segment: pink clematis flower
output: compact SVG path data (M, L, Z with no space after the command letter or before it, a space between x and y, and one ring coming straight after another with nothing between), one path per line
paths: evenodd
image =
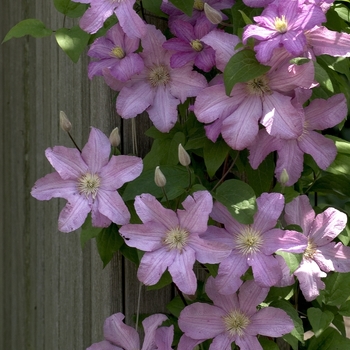
M121 90L118 96L116 104L118 114L127 119L135 117L139 114L146 110L155 127L162 132L167 132L173 127L177 120L178 115L177 106L182 103L189 97L197 96L200 91L207 86L207 82L204 76L199 73L192 70L192 64L188 64L180 68L172 69L170 66L170 58L173 52L163 49L162 46L166 40L164 35L152 25L147 25L147 35L141 40L143 48L143 52L139 54L143 58L145 67L141 73L132 77Z
M341 243L332 242L346 226L347 220L347 215L333 208L329 208L320 214L316 215L310 204L307 196L303 195L296 198L291 202L286 205L284 218L287 224L296 224L301 227L305 236L308 240L307 247L303 253L303 258L300 265L294 273L300 283L300 288L306 300L309 301L314 300L319 294L319 290L325 289L325 285L321 278L326 277L328 271L346 272L350 272L350 247L345 246Z
M124 315L121 313L116 313L105 320L103 328L105 340L91 345L87 350L131 350L140 349L140 339L139 335L135 329L123 323ZM155 349L170 350L172 349L171 344L172 344L174 329L173 325L169 327L163 327L157 328L168 318L164 315L160 314L155 314L146 318L142 323L145 334L144 342L140 350L151 350Z
M109 29L104 37L97 38L91 46L88 52L88 56L95 58L97 60L89 63L88 71L88 75L91 80L93 76L97 75L101 76L106 74L106 68L114 78L124 82L130 79L135 74L139 73L143 70L144 66L142 58L136 53L134 53L139 47L140 40L137 38L129 38L123 31L119 23L118 23Z
M264 301L270 289L260 287L255 281L251 280L244 283L239 290L238 294L222 295L220 294L213 278L209 277L206 286L206 293L215 305L212 305L198 302L185 307L181 312L178 323L181 330L184 332L185 338L180 340L181 349L190 349L187 344L197 344L207 339L214 338L209 348L211 350L218 349L226 350L230 349L233 342L242 350L258 350L263 349L257 338L257 334L273 337L280 337L285 334L290 333L294 328L293 322L284 310L272 307L267 307L257 310L257 306Z
M288 174L288 179L283 185L290 186L297 182L301 175L303 168L304 153L310 154L320 168L324 170L332 163L336 156L337 152L334 142L316 131L333 127L341 122L347 116L347 107L346 100L343 94L337 94L327 100L315 99L304 109L305 113L303 131L300 136L294 139L286 140L274 137L270 135L264 130L260 130L254 143L249 148L250 152L249 159L252 168L256 169L269 153L277 150L278 156L275 171L276 179L281 182L281 176L284 171Z
M270 287L274 285L278 285L284 277L284 283L288 284L290 280L282 270L284 267L283 263L277 261L273 255L277 250L281 250L289 252L301 252L305 250L308 241L299 233L295 231L285 231L275 228L278 219L282 212L284 205L284 199L283 195L276 193L263 193L257 200L258 210L254 216L254 223L250 225L245 225L240 223L234 219L225 206L218 202L215 203L213 210L210 216L216 221L224 224L225 229L209 226L208 230L205 234L201 235L202 238L219 242L229 245L232 250L230 255L220 263L217 277L215 278L219 292L226 295L236 292L243 282L240 278L248 269L251 265L255 282L264 287Z
M107 227L113 222L117 224L127 224L130 219L130 214L124 202L116 190L125 183L133 180L140 175L143 167L141 158L130 156L114 156L110 158L111 147L108 137L97 129L91 128L89 139L81 153L76 149L68 148L61 146L56 146L52 149L48 148L45 153L47 158L56 171L38 180L32 188L31 195L38 200L47 200L58 197L66 199L68 202L60 214L58 224L59 231L70 232L79 228L84 222L89 212L92 212L92 225L98 227Z
M85 31L92 34L97 32L103 25L107 18L108 18L114 14L118 17L118 20L125 33L132 38L140 38L144 36L146 31L145 24L135 11L133 8L136 0L71 0L75 2L90 4L90 6L80 20L79 25Z
M247 39L252 37L260 41L254 48L258 60L262 63L268 62L271 58L274 50L279 47L284 47L289 53L295 57L303 53L306 42L306 38L304 32L326 21L326 17L320 7L312 4L303 4L303 0L291 0L287 1L281 0L276 0L267 6L260 16L253 17L257 25L254 24L246 26L243 35L243 43L246 43Z
M207 241L199 238L199 234L206 232L209 215L212 209L212 197L208 191L199 191L186 198L182 205L184 209L176 212L165 208L151 195L143 194L135 198L135 209L143 224L129 224L121 227L120 234L124 237L126 244L146 252L141 260L137 275L139 280L147 285L153 285L157 283L167 268L171 275L174 282L183 293L192 295L196 293L197 280L193 270L193 266L196 259L202 263L217 263L227 257L231 250L225 245L220 243Z

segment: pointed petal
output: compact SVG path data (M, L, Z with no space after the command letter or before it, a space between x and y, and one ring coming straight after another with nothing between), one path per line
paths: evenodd
M174 336L174 325L169 326L171 327L161 327L156 330L155 341L155 345L156 345L158 349L171 350L172 350L172 344ZM146 346L144 350L147 350Z
M160 314L155 314L146 318L142 323L145 334L145 336L143 344L141 350L147 350L152 348L152 345L154 345L156 333L157 328L166 320L168 319L166 315Z
M91 346L86 349L87 350L123 350L123 349L110 343L110 342L105 340L100 342L92 344Z
M195 339L193 339L183 334L180 339L179 343L178 344L178 349L187 350L192 350L196 348L196 346L203 342L206 339L199 339L201 340Z
M350 247L342 245L340 242L334 245L333 241L332 243L323 246L318 248L315 255L314 254L314 259L321 268L325 271L350 272Z
M98 195L98 211L107 217L113 222L119 225L129 224L130 219L130 214L128 209L124 202L117 191L109 191L99 190Z
M256 312L256 308L261 302L265 300L269 291L269 288L264 288L260 286L253 280L249 280L244 283L241 287L239 291L239 297L238 295L240 306L240 310L244 312L247 315L254 315Z
M92 224L93 227L108 227L112 222L111 220L104 215L98 211L98 204L99 202L97 198L96 198L92 206L91 214Z
M282 277L282 272L280 266L277 261L272 255L268 256L261 253L259 254L254 254L250 260L248 260L248 264L252 266L253 273L255 281L262 287L270 287L276 284Z

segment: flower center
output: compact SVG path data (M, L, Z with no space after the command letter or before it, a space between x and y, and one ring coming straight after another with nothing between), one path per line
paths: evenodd
M174 249L178 249L180 252L184 248L187 242L189 234L188 231L178 226L166 232L165 237L163 241L163 243L169 247L169 250Z
M194 3L193 8L197 10L202 11L204 10L204 1L200 0L195 0Z
M111 55L120 59L121 59L125 57L125 53L123 49L121 47L117 46L111 50Z
M249 325L250 321L248 317L245 314L238 310L235 310L230 312L230 313L223 317L223 321L225 325L226 331L232 336L243 336L245 328Z
M260 233L260 232L254 230L249 227L247 227L236 236L236 244L237 248L241 253L245 255L257 252L259 251L263 243L263 239Z
M86 195L84 196L88 197L91 195L93 199L95 199L100 185L100 178L95 174L86 173L86 174L79 178L78 183L78 188L80 193Z
M277 31L282 34L286 32L287 32L288 23L285 17L285 15L282 15L280 19L280 17L276 17L274 21L274 23L276 31Z
M194 39L196 40L193 40L190 42L191 46L194 50L198 52L202 51L203 47L203 46L199 39Z
M272 92L268 84L268 78L264 75L260 76L251 80L246 83L247 89L249 94L253 95L257 95L261 97L265 94L271 95L273 93Z
M170 80L170 75L168 70L166 66L161 65L159 66L155 66L149 70L148 78L150 83L152 87L157 87L161 85L166 85Z
M311 240L309 238L307 247L303 254L306 259L313 259L316 252L317 248L316 244Z

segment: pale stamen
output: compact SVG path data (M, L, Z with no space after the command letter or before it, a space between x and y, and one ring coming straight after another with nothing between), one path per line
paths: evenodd
M166 232L165 237L163 240L163 243L168 246L169 250L174 249L181 251L186 245L189 235L188 231L178 226Z
M223 317L223 321L225 325L226 331L230 333L231 336L243 336L245 328L250 324L250 321L248 317L243 313L239 310L236 310L232 311L227 315Z
M157 87L161 85L166 85L170 80L170 75L168 70L167 67L161 65L159 66L155 66L153 67L149 70L148 79L152 87Z
M248 227L242 231L237 234L235 239L237 248L241 253L245 255L257 252L259 251L263 243L263 239L259 231L253 230L252 228Z
M121 47L117 46L111 50L111 55L120 59L121 59L125 57L125 53L123 49Z
M79 192L87 197L91 196L94 200L96 198L99 186L100 186L100 178L95 174L86 173L81 177L79 178L78 182L78 186Z
M269 83L268 78L264 75L263 75L259 77L251 80L246 83L247 89L249 94L252 95L256 95L262 97L266 94L271 96L272 92L268 84Z
M274 21L274 23L276 31L277 31L282 34L286 32L287 32L288 27L288 23L286 19L285 15L282 15L280 19L280 17L276 17Z
M307 259L313 259L317 249L317 245L311 240L309 238L308 243L306 250L304 252L303 256Z
M197 10L202 11L204 10L204 1L200 0L195 0L194 3L193 8Z
M200 41L199 39L195 39L190 42L191 46L195 51L199 52L203 50L203 45Z

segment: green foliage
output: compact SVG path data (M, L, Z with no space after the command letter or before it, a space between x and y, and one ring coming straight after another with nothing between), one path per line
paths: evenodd
M204 146L203 153L205 165L209 176L213 177L228 155L230 149L228 145L221 139L214 143L206 138Z
M350 273L339 273L336 272L332 273L328 273L328 276L324 280L326 286L325 290L321 292L321 297L324 303L328 305L339 306L346 302L350 295L350 291L349 287L350 283Z
M6 35L2 43L6 42L12 38L18 38L22 37L26 35L30 35L36 38L44 37L49 36L52 34L52 30L47 28L46 27L44 23L39 20L35 19L25 19L14 26L10 30Z
M271 340L265 337L259 337L258 339L260 343L260 344L264 350L279 350L279 348L277 344Z
M318 337L312 337L308 345L307 349L310 350L344 350L350 348L350 339L348 339L339 334L337 330L333 328L328 328Z
M269 71L270 67L266 66L260 64L255 57L254 51L250 50L241 50L231 57L225 68L224 73L224 81L226 94L229 96L235 84L241 82L247 82L264 74Z
M85 49L89 40L90 35L82 30L78 25L70 29L63 28L56 30L55 37L58 44L74 63L78 61L81 54Z
M279 251L275 253L283 257L286 263L290 270L291 274L298 268L302 260L303 255L301 254L295 254Z
M161 3L162 5L162 0L142 0L142 4L145 10L149 11L158 16L164 17L167 16L167 15L163 13L160 9Z
M165 271L158 282L154 285L150 286L147 286L147 290L157 290L162 288L172 283L172 278L169 272L167 271Z
M170 0L170 1L172 4L183 12L190 17L192 16L192 12L193 8L194 0Z
M307 315L313 331L315 335L315 337L318 337L325 329L329 327L334 318L334 314L329 311L323 311L317 308L312 308L307 309Z
M167 310L172 314L177 317L179 317L180 313L183 309L185 306L183 302L183 301L179 295L178 295L170 301L166 306Z
M88 7L88 5L79 3L73 2L70 0L54 0L54 5L57 10L61 13L68 17L74 18L81 17L84 13Z

